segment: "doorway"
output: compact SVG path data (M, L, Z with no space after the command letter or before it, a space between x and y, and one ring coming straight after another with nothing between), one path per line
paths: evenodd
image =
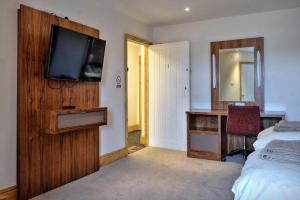
M126 101L125 105L126 115L126 131L125 135L126 141L126 145L129 153L133 153L147 146L148 146L148 47L150 44L150 42L134 36L126 34L125 37L125 56L126 78Z
M248 102L250 102L255 101L254 92L254 64L256 63L252 62L240 62L240 92L241 98L240 96L241 101Z

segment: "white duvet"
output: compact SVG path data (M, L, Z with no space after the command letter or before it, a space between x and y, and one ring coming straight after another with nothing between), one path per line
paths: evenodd
M271 161L263 160L259 158L260 151L256 151L249 155L245 165L242 170L241 175L235 182L233 186L232 190L235 195L235 200L300 200L300 165L287 163L282 163Z

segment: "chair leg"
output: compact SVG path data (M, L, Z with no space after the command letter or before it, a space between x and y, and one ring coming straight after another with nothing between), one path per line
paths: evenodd
M244 160L248 159L247 158L247 154L246 145L246 138L247 137L243 136L243 152Z
M246 160L248 156L251 152L252 151L247 150L246 140L246 136L243 136L243 145L242 149L233 150L229 153L225 155L227 156L231 156L242 153L244 158L244 160Z

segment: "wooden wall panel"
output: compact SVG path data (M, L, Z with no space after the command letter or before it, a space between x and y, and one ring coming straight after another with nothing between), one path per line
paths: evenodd
M43 132L44 122L42 115L43 111L61 109L66 105L73 105L79 108L88 108L99 107L99 82L80 82L76 83L64 81L64 87L60 88L63 82L52 80L46 80L44 76L47 60L49 41L50 43L51 24L55 24L67 28L95 37L99 37L99 31L95 29L25 6L21 5L19 10L18 33L18 189L19 200L27 199L94 172L99 169L99 128L93 128L66 134L48 135Z

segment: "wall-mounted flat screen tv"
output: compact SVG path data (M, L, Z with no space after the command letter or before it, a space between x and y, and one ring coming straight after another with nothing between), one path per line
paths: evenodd
M50 79L61 80L88 81L101 81L102 72L106 42L106 41L96 38L87 35L54 25L52 25L51 41L50 43L47 67L46 74L46 78Z

